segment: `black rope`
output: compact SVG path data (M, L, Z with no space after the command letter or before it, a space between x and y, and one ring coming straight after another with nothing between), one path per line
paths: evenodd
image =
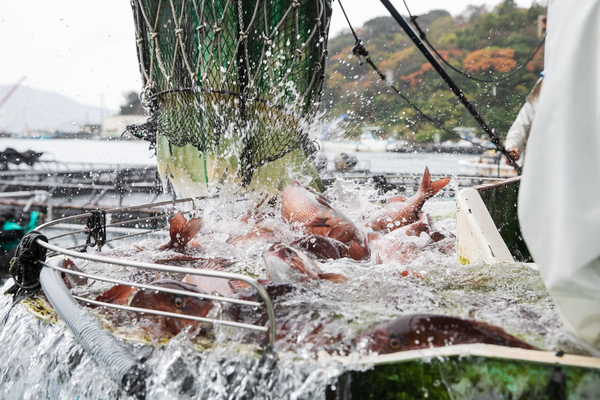
M48 243L47 238L39 232L35 231L29 231L21 240L16 250L15 257L11 260L10 265L9 272L12 277L15 284L8 289L4 294L12 294L14 303L18 302L23 299L32 296L40 290L39 274L43 266L40 261L44 261L46 257L47 249L38 244L38 239Z
M426 114L416 105L404 95L391 83L387 82L385 74L383 74L369 56L369 53L364 46L363 42L359 39L348 18L341 1L339 0L338 2L353 35L355 39L355 44L352 50L353 54L357 57L360 65L364 65L361 58L362 57L378 75L380 79L385 82L388 86L414 109L425 119L430 122L438 128L460 139L465 140L470 143L484 149L488 148L463 137L445 127L442 122L433 118Z
M87 220L86 225L88 229L88 236L86 242L86 247L84 247L82 251L86 251L87 247L93 247L98 246L99 251L106 242L106 212L103 210L94 210L91 217Z
M527 60L527 61L520 65L511 73L500 78L492 79L485 79L472 76L458 69L449 63L437 50L429 41L424 31L422 30L417 21L418 16L413 16L405 0L402 0L409 15L409 18L419 33L419 36L438 57L438 58L452 70L464 77L476 81L486 83L496 83L510 78L521 72L526 65L532 60L545 42L546 34L542 39L536 48Z

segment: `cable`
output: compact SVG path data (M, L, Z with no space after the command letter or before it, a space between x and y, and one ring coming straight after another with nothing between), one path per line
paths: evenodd
M503 77L494 79L485 79L472 76L458 69L450 64L437 50L428 40L425 33L418 24L417 21L418 16L413 16L410 11L405 0L402 0L409 15L410 20L413 24L419 33L419 37L425 42L444 64L445 64L452 70L464 77L476 81L486 83L494 83L506 80L521 72L524 67L529 63L541 48L545 42L546 34L542 39L536 48L527 60L526 62L520 65L511 73Z
M468 139L462 137L458 134L446 128L441 121L435 119L427 115L404 95L391 83L387 82L385 74L383 74L371 59L368 52L364 46L363 43L358 37L349 20L341 1L339 0L338 2L346 20L355 39L355 44L352 51L354 55L358 58L360 65L364 65L360 57L364 57L365 60L378 75L381 81L383 81L395 92L424 118L440 129L460 139L465 140L476 146L486 149L488 148Z

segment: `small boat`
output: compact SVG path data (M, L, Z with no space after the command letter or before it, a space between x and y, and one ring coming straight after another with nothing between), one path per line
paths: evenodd
M500 153L493 151L489 151L471 160L463 160L459 161L461 168L461 172L468 175L481 176L508 177L518 176L516 170L511 166L507 164L505 158Z
M408 143L402 140L390 139L386 139L381 127L375 126L371 127L363 127L360 137L356 140L318 140L321 150L331 152L384 152L393 151L397 152L406 147Z

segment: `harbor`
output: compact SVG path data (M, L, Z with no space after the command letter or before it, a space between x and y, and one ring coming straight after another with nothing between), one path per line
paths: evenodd
M0 26L40 55L38 25L55 41L59 55L43 69L23 62L26 52L4 51L18 56L6 68L7 85L0 85L0 356L1 399L67 398L180 399L590 399L600 391L600 328L598 314L597 188L592 179L598 160L595 88L597 69L585 51L595 54L597 0L584 0L577 9L560 0L546 4L504 0L474 6L455 0L444 11L429 4L382 0L366 7L353 0L262 0L169 2L136 0L127 4L86 7L98 17L82 25L76 5L64 8L35 5L43 16L26 33L9 18ZM15 20L24 10L15 3L6 9Z

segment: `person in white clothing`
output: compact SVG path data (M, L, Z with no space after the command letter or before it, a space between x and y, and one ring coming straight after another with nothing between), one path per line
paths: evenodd
M577 336L593 355L600 356L600 23L600 0L578 0L576 7L571 0L550 0L548 7L548 32L546 41L544 86L541 91L528 143L527 158L520 185L518 213L524 239L538 267L545 284L556 305L566 327Z
M523 166L525 154L525 150L534 118L540 91L542 86L542 77L536 83L534 87L527 97L526 102L521 109L507 134L505 142L505 147L509 153L512 153L513 158L518 166ZM507 158L507 164L514 165L513 161Z

